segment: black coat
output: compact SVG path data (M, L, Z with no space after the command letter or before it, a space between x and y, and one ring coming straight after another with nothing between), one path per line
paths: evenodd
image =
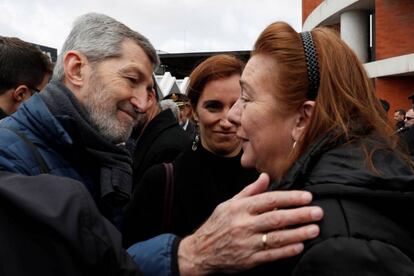
M6 114L0 107L0 120L8 116L8 114Z
M174 169L174 186L172 210L172 224L168 232L181 236L189 235L202 224L212 213L216 206L230 198L239 192L247 185L255 181L259 175L256 171L243 169L240 164L241 152L237 157L227 158L220 157L209 152L199 145L196 151L189 149L172 162ZM162 227L165 190L166 174L163 164L150 168L144 176L134 193L132 203L126 214L126 218L124 238L128 244L155 236L166 231Z
M400 131L400 136L403 142L407 148L410 154L414 157L414 126L410 126L412 127L403 128L401 132Z
M154 165L166 162L170 162L176 158L185 148L188 148L192 141L182 128L179 125L177 120L170 109L166 109L153 118L137 141L135 148L132 154L133 160L134 186L137 184L144 174L147 169Z
M305 243L304 253L297 257L256 268L251 275L362 275L414 275L414 224L411 213L414 208L414 175L407 165L394 152L386 150L377 150L373 157L373 162L380 175L376 174L366 166L364 154L359 145L360 141L344 144L339 143L334 145L324 140L315 145L295 163L281 182L272 184L272 190L287 190L298 189L312 191L314 198L312 205L320 205L324 211L324 217L320 224L321 232L317 239ZM363 143L373 146L380 143L366 139Z
M32 176L17 175L0 171L0 276L52 275L139 275L136 265L122 247L120 233L98 211L89 193L81 183L67 178L48 175Z
M194 139L197 133L197 127L196 122L195 124L192 120L188 119L188 123L186 128L185 131L188 134L192 141Z

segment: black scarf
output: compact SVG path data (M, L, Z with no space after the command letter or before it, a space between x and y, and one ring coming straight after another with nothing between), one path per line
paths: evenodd
M8 114L6 114L0 107L0 120L8 116Z
M68 132L77 145L82 147L88 155L100 168L99 184L100 197L103 201L112 206L122 206L129 202L132 188L132 175L131 158L128 152L124 148L115 145L100 135L91 121L89 114L86 110L79 102L68 88L59 82L51 82L40 94L50 111Z

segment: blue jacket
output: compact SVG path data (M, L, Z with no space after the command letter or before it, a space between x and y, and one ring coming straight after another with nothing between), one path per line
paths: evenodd
M39 95L35 94L31 99L22 104L19 110L10 116L3 119L0 123L0 164L5 170L28 175L36 175L40 174L39 164L33 154L33 149L18 136L12 129L22 134L34 144L46 163L49 169L51 174L56 175L69 177L84 182L85 180L58 152L70 147L72 140L70 136L49 111Z
M32 148L15 133L16 131L22 134L35 145L36 150L39 152L49 169L50 174L67 177L80 181L88 188L94 198L94 191L92 187L92 178L87 174L88 170L79 166L75 168L77 164L76 160L71 162L65 157L69 156L76 157L72 147L73 141L70 135L48 109L45 103L39 94L35 94L29 100L22 104L18 111L6 118L0 121L0 167L4 170L29 175L36 175L41 174L40 165L33 152ZM141 269L144 275L154 275L153 272L157 270L157 275L171 275L172 270L159 269L159 263L172 263L173 251L176 252L173 248L173 241L177 238L173 235L166 235L165 237L159 238L155 238L146 242L143 246L137 247L134 252L134 256L146 256L142 258L134 259L144 263L145 268ZM82 157L78 157L80 162L83 162ZM148 252L153 252L153 254L148 254Z

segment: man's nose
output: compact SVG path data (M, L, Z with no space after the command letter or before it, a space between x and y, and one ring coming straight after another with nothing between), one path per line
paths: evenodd
M130 99L130 103L131 103L133 107L136 112L141 112L142 110L142 104L137 98L133 97Z

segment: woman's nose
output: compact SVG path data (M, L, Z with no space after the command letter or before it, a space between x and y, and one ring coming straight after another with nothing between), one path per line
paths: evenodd
M237 126L240 125L240 120L241 114L242 108L241 110L241 105L239 100L237 100L235 104L232 107L228 113L227 116L228 121L229 121L233 124Z

